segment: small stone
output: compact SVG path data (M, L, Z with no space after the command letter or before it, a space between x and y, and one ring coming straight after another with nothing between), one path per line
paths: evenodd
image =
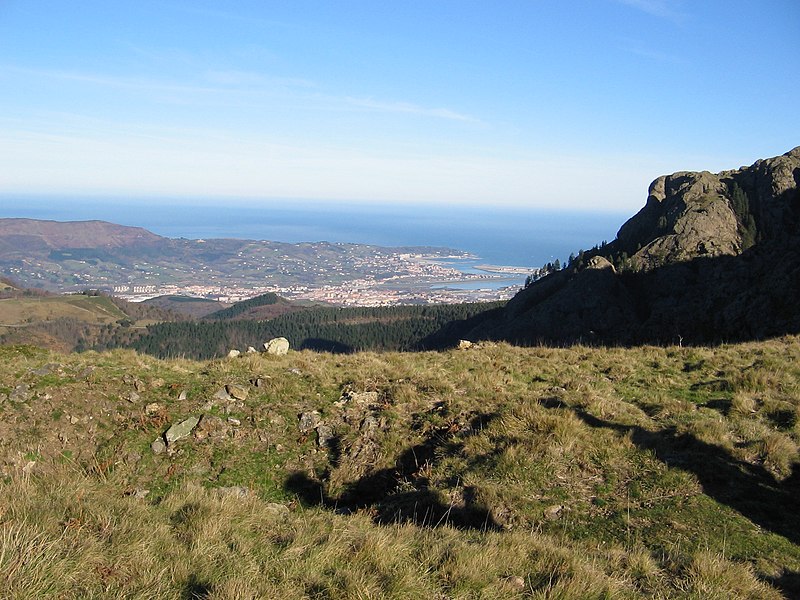
M252 346L248 346L246 353L249 354L257 353L257 350Z
M288 507L282 504L276 503L269 503L262 507L269 512L276 516L289 516L290 512Z
M247 399L249 391L246 387L236 384L229 384L225 386L225 390L229 396L234 399L243 401Z
M326 424L322 423L316 427L317 437L317 442L320 448L327 448L332 440L335 438L334 432L332 427Z
M31 396L31 393L28 384L18 384L15 388L10 394L9 399L14 402L25 402L29 400Z
M187 393L184 389L183 391L181 391L178 397L178 401L183 401L187 399Z
M152 416L157 415L162 412L165 408L165 406L161 404L155 402L145 405L145 412L148 416Z
M229 351L229 353L227 355L228 358L233 358L238 357L241 353L239 350L233 349Z
M166 445L163 439L159 437L151 443L151 449L154 454L163 454L166 450Z
M306 412L299 415L299 429L301 433L307 433L316 428L322 421L322 420L318 411L313 411L309 412Z
M226 487L220 487L215 489L214 492L220 497L227 497L246 498L252 496L253 494L250 489L243 486L228 486Z
M152 380L150 384L151 388L153 389L157 389L164 386L166 381L162 378L155 378L157 379Z
M189 435L199 422L201 417L197 416L192 416L179 423L173 424L164 435L167 445L170 445L183 438Z
M378 392L374 391L357 392L349 390L344 392L336 404L341 406L348 402L350 402L364 406L373 405L377 404L379 399Z
M458 349L465 349L470 348L473 344L471 341L467 340L459 340L458 345Z
M144 382L143 381L139 379L135 379L133 384L136 392L143 392L146 390L146 386Z
M264 388L272 377L266 376L264 377L260 377L251 379L250 382L254 387L260 388Z
M221 388L214 394L213 398L217 400L221 400L227 402L234 400L225 388Z
M228 417L227 421L231 424L235 426L241 426L241 422L239 419L232 417Z
M519 576L512 576L505 579L509 586L518 591L522 591L526 589L526 583L524 578Z
M145 499L147 495L151 492L147 489L137 488L131 495L135 498L140 500Z
M141 396L137 393L132 391L128 394L126 398L130 403L134 403L139 401Z
M290 346L288 339L284 337L277 337L279 338L274 338L264 344L264 348L266 353L278 356L285 355L287 354Z
M23 474L28 475L31 473L36 463L37 462L32 460L28 462L27 463L22 469Z
M296 375L302 375L302 373L299 369L295 368L293 368L289 370L289 373Z
M556 520L560 517L563 510L563 505L552 505L544 510L544 517L548 520Z
M69 417L69 423L73 425L79 423L80 419L74 415Z

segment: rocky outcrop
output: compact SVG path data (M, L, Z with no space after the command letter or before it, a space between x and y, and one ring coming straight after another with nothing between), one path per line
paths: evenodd
M800 307L794 300L800 291L800 146L781 156L758 161L751 166L716 174L681 172L657 178L650 186L645 206L622 226L614 242L585 253L567 268L532 283L513 298L503 310L493 311L440 333L429 345L457 344L458 339L491 339L523 344L542 343L703 343L760 338L800 332Z

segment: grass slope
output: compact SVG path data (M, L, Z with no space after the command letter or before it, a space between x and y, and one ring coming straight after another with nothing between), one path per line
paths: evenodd
M800 400L800 337L767 342L704 348L515 348L502 343L440 353L324 354L294 351L283 357L255 355L209 362L161 361L128 351L58 355L26 347L0 348L0 586L8 597L257 598L780 598L800 595L800 529L796 517ZM171 424L192 416L203 416L192 434L157 455L150 446ZM237 399L218 393L225 385Z
M23 327L31 323L38 323L44 321L51 321L61 318L70 318L93 324L109 324L128 317L105 296L88 296L79 294L66 296L18 297L14 298L0 299L0 327Z

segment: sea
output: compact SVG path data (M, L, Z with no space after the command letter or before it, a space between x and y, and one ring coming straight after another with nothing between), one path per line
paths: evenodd
M88 199L72 197L4 196L0 197L0 217L18 217L64 221L97 219L124 225L141 227L165 237L194 239L227 238L265 240L296 243L322 241L380 245L389 247L412 246L446 247L471 253L474 259L453 264L466 272L480 265L509 266L534 269L557 259L564 263L571 254L613 239L622 223L630 216L618 212L550 210L517 206L458 206L438 203L422 204L395 204L275 199L261 201L152 198L145 199L127 198Z

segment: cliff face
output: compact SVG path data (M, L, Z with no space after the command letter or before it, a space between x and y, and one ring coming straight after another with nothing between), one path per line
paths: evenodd
M758 161L754 165L716 174L683 172L660 177L651 184L645 206L620 228L617 238L605 247L586 253L583 260L540 280L518 293L504 308L445 332L436 342L451 342L454 335L470 339L498 339L518 343L676 343L682 341L697 343L753 339L800 332L800 304L795 301L800 289L800 146L782 156Z

